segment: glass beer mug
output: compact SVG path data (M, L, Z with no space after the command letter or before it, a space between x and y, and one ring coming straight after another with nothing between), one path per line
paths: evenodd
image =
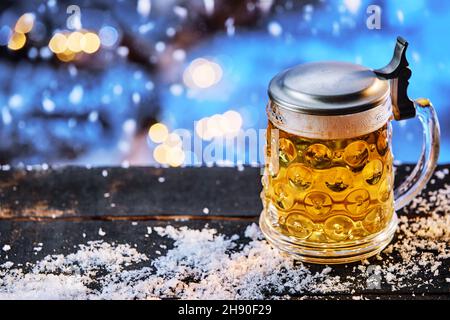
M408 80L411 74L406 57L407 42L399 36L392 60L385 68L373 70L355 64L336 62L319 62L300 65L280 73L273 78L269 85L268 122L265 172L262 179L263 186L262 199L264 208L260 218L260 227L267 240L275 246L303 261L315 263L345 263L364 259L379 253L392 239L398 223L395 211L406 205L427 183L435 168L439 150L439 124L433 107L427 99L410 100L407 95ZM393 158L391 144L392 131L390 121L411 118L417 116L423 125L424 138L421 156L410 176L394 191Z

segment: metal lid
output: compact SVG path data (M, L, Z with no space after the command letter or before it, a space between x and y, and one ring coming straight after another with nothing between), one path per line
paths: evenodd
M385 102L389 94L389 82L381 79L371 70L359 65L341 62L316 62L300 65L284 71L275 76L269 84L269 97L281 107L300 113L314 115L345 115L357 113L371 109Z

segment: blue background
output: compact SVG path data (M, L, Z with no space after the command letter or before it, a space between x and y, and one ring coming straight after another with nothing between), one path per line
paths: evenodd
M363 0L321 1L255 1L260 4L271 3L268 9L255 14L244 10L255 5L253 1L215 1L214 13L206 15L203 1L151 1L151 13L144 18L136 12L137 1L100 1L4 1L0 7L0 28L10 26L24 12L34 12L43 24L42 39L29 43L19 52L10 52L3 47L0 53L0 145L0 163L72 163L119 164L125 159L133 159L129 146L140 142L144 150L136 164L156 164L150 155L155 145L142 138L153 122L163 122L170 130L183 129L193 130L194 121L232 109L239 111L243 118L243 128L266 128L267 86L271 78L281 70L304 62L324 60L339 60L357 63L372 68L382 67L390 61L397 36L401 35L409 41L408 58L412 72L409 89L410 98L428 97L438 110L442 135L440 163L450 163L450 103L448 96L450 89L450 1L367 1ZM113 49L101 49L97 54L79 63L64 63L53 57L36 57L36 52L45 47L54 31L64 29L67 16L65 11L68 4L77 4L81 6L83 27L95 31L106 25L116 28L120 39ZM190 96L183 84L183 73L191 61L204 56L219 63L223 71L222 80L199 95ZM405 162L416 162L420 149L421 127L417 119L394 122L394 152L396 159ZM367 7L373 3L381 7L381 30L371 30L366 27ZM56 111L51 114L42 110L42 102L46 97L54 102ZM186 55L183 61L172 61L171 51L181 48ZM83 91L82 100L75 103L69 99L75 87ZM181 18L173 13L176 6L187 9L187 17ZM129 48L130 54L125 57L117 55L118 46ZM20 107L12 107L10 98L20 96ZM173 84L182 85L182 94L173 95ZM234 31L226 28L228 18L234 18ZM118 85L122 89L119 97L111 93ZM279 34L269 32L272 25L278 26ZM176 36L168 36L167 28L175 30ZM132 99L137 93L141 99ZM141 33L142 26L149 30Z

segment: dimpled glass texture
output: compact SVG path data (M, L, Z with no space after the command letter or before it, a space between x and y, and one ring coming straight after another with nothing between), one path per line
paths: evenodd
M391 143L391 128L389 122L377 130L366 135L347 139L322 140L303 138L278 129L269 121L267 133L267 141L265 175L263 179L263 204L270 217L272 226L285 235L310 242L321 243L335 243L353 241L381 232L388 226L394 212L392 155L390 147ZM272 130L278 130L278 139L272 136ZM270 150L278 150L278 155L272 155Z

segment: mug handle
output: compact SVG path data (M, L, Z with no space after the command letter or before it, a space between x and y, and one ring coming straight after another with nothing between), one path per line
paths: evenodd
M412 200L425 186L431 177L436 167L440 148L440 131L439 124L435 110L433 106L429 100L425 98L421 98L414 101L417 115L422 125L423 131L423 141L421 154L418 162L412 172L403 183L402 183L394 190L395 208L396 211L402 208Z

